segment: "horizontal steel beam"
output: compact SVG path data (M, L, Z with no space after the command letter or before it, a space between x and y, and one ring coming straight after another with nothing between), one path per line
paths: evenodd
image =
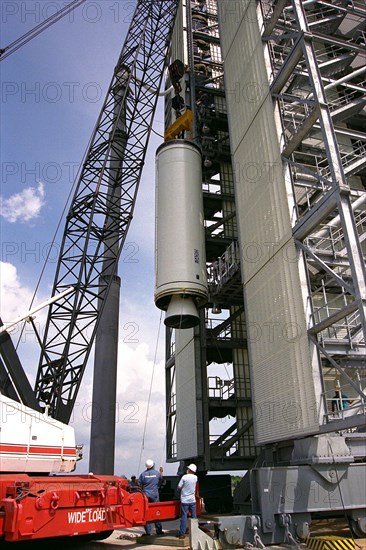
M297 222L293 229L293 235L295 239L301 241L311 234L314 230L320 226L321 222L335 210L337 206L337 192L333 191L328 192Z

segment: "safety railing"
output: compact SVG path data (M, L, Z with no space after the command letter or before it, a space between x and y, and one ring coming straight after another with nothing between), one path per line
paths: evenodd
M223 401L227 400L234 395L235 391L235 386L234 379L225 380L219 377L208 377L208 393L209 397L219 399Z
M315 251L331 255L335 258L341 256L347 258L347 252L345 248L345 239L343 227L336 227L329 225L328 226L324 226L319 235L313 235L306 240L307 245ZM360 211L355 213L355 222L358 234L360 239L364 240L366 233L366 211Z
M328 293L325 282L322 287L317 289L312 295L313 303L313 313L312 318L315 325L340 312L345 307L351 303L350 296L340 286L341 295L334 296L334 293ZM350 347L353 347L353 340L355 335L358 334L361 324L361 320L359 310L356 310L318 333L318 340L323 343L330 340L345 343ZM362 341L358 341L358 346Z
M240 263L239 254L239 246L237 242L233 241L226 250L224 254L208 266L208 281L209 285L214 287L215 292L219 292L225 283L238 271Z
M327 102L331 112L351 104L358 99L362 98L362 93L358 90L352 90L346 89L342 92L338 89L334 90L332 87L327 93ZM364 86L366 91L366 82L362 83L358 83L358 87Z
M360 161L365 160L366 150L366 144L364 140L359 140L351 145L343 145L339 144L339 150L340 152L342 165L346 172L348 172L347 168L348 168L353 164ZM331 172L330 174L329 162L327 158L323 158L318 164L318 168L321 175L326 178L330 178Z

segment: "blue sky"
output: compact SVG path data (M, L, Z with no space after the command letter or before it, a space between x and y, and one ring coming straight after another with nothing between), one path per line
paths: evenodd
M2 103L1 112L1 229L2 253L1 258L2 318L7 321L27 310L56 227L72 185L73 177L82 158L98 115L133 13L135 2L131 0L87 0L85 5L56 24L0 63ZM116 474L134 475L141 452L142 438L160 316L153 302L154 196L154 162L155 150L162 140L154 134L151 140L134 218L121 259L119 272L122 278L121 315L119 358L118 401L119 419L117 427ZM1 47L7 45L65 4L64 0L3 0L1 6ZM149 416L142 460L151 456L160 464L164 455L165 408L164 387L164 360L163 329L161 329ZM88 444L90 424L88 413L91 391L91 370L89 366L85 376L73 419L78 443L84 443L86 457L77 471L82 472L88 469ZM37 357L37 348L32 335L27 328L27 336L21 346L20 353L29 376L33 379ZM35 301L39 303L49 297L52 285L61 231L52 250L52 260L46 271ZM154 131L163 134L163 112L161 104L155 119ZM176 465L167 465L166 473L176 473ZM37 322L42 323L44 315L40 313Z

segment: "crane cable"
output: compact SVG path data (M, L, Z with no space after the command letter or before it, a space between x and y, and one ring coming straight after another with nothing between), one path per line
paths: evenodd
M0 61L2 61L20 48L56 22L75 9L85 2L87 0L72 0L71 2L49 17L40 23L35 27L26 33L4 48L0 48Z
M138 466L138 472L140 472L140 468L142 456L142 454L145 448L145 439L147 423L150 405L152 390L153 383L155 370L157 358L158 346L159 342L160 332L162 322L162 318L163 312L161 311L160 315L159 326L157 336L154 356L153 367L150 384L149 394L148 399L144 427L142 439L141 448Z

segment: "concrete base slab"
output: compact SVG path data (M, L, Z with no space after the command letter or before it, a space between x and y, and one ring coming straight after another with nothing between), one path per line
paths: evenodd
M140 537L126 538L119 538L121 537L125 537L124 533L127 531L115 531L108 539L99 542L95 542L88 544L88 550L109 550L114 548L120 550L137 550L140 548L139 543ZM144 550L167 550L167 545L162 545L159 540L159 543L153 544L150 545L150 541L143 546ZM269 550L294 550L294 547L285 544L281 545L274 545L266 547ZM176 539L175 535L170 534L169 539L175 539L175 542L182 542L185 544L181 546L174 546L177 548L189 548L189 540L181 539ZM366 550L366 539L356 539L357 546L357 550ZM300 550L307 550L310 548L304 544L300 544ZM163 537L156 537L157 541ZM144 537L149 539L154 537ZM251 550L255 550L252 546Z
M115 530L112 535L103 541L88 543L88 550L109 550L113 548L121 550L167 550L167 546L184 549L189 548L190 544L188 535L183 539L179 539L175 536L179 529L179 520L175 520L170 522L165 522L163 526L165 533L162 537L153 535L149 537L144 536L145 532L143 527L138 527L127 529ZM331 535L349 538L351 536L347 524L339 520L328 520L315 520L312 525L311 533L312 537ZM294 550L294 547L283 544L268 546L268 550ZM355 539L356 546L356 550L366 550L366 538L361 539ZM202 528L202 520L204 520L204 527L211 523L215 517L209 515L204 515L199 521ZM304 544L300 545L301 550L307 550L309 547ZM201 548L205 546L204 541L201 540ZM143 540L144 547L139 543ZM172 545L167 543L172 541ZM251 550L257 550L252 547Z

